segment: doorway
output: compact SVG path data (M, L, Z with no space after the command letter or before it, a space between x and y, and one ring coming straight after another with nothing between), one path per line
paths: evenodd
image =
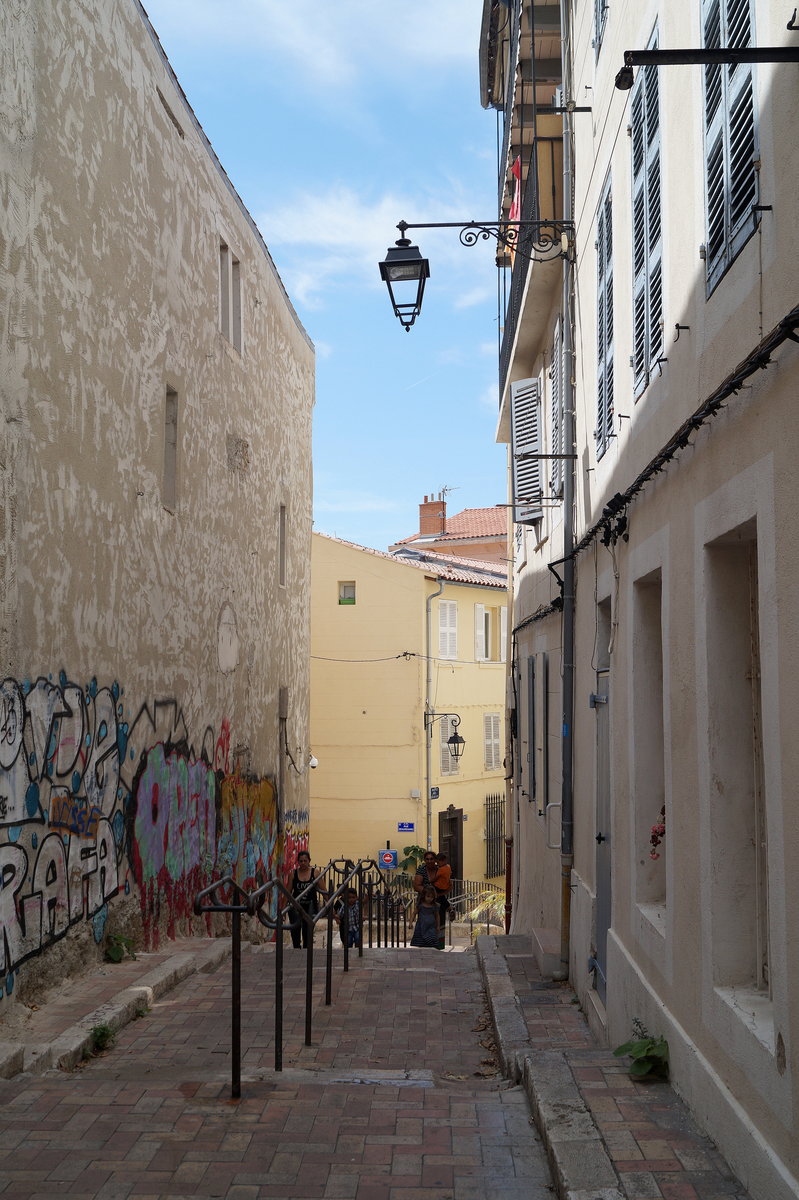
M438 849L445 854L451 869L453 879L463 879L462 869L463 857L463 810L450 805L447 809L438 813Z

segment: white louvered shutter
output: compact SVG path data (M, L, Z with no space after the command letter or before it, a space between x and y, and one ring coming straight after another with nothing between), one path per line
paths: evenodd
M514 519L517 523L530 524L542 518L540 459L536 456L541 454L540 421L540 385L538 379L524 379L511 384L513 487Z
M613 336L614 332L613 303L613 257L612 204L611 181L608 177L602 196L597 216L597 412L596 436L597 457L603 456L613 432L614 388Z
M503 606L500 611L500 622L501 626L500 641L500 653L499 658L501 662L505 662L507 657L506 652L506 647L508 628L508 611L507 606Z
M564 451L563 428L563 401L564 395L563 380L564 370L562 328L560 317L556 322L553 339L552 359L550 371L551 393L550 416L550 451L553 456L563 455ZM562 498L564 462L561 457L553 457L551 461L550 480L551 493L556 498Z
M474 607L474 615L475 659L478 661L484 661L488 656L488 647L486 643L486 610L484 605L476 604Z
M451 755L448 744L448 740L458 727L452 724L452 720L449 716L445 716L438 722L440 730L440 774L445 775L454 775L459 773L459 760Z
M501 766L500 750L500 715L495 713L485 713L484 718L484 765L486 770L496 770Z
M634 389L636 396L646 387L652 370L662 351L662 251L659 93L658 69L655 65L639 69L633 91L631 107L633 199L633 353ZM648 48L655 49L658 41L654 36Z
M704 98L707 228L706 258L708 282L712 288L756 226L753 206L758 202L757 126L752 68L750 64L725 65L711 64L704 69ZM702 26L704 46L710 50L724 46L743 48L754 43L754 33L751 0L702 0Z
M457 605L456 601L439 600L439 657L451 659L457 658Z

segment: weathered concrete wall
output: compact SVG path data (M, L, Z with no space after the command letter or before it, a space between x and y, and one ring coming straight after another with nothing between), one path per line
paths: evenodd
M106 929L121 923L143 943L201 926L190 914L196 888L229 871L243 884L268 874L278 853L277 788L282 760L277 693L288 687L287 736L293 748L307 745L313 352L257 231L206 141L136 0L111 4L73 0L13 0L0 13L0 382L3 407L0 523L0 668L0 976L7 996L93 954ZM282 801L289 851L307 829L307 780L289 772ZM240 339L224 323L219 255L223 243L237 263L238 279L224 285L241 295ZM174 468L169 460L168 390L178 413ZM284 569L280 557L281 508L285 510Z

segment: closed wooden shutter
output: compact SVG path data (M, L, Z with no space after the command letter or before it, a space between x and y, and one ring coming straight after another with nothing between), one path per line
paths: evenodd
M540 421L540 385L538 379L524 379L511 384L511 424L512 440L514 520L518 523L530 524L540 520L543 514L541 487L540 459L536 456L541 454Z
M550 371L551 393L550 416L550 451L553 456L558 456L564 454L563 427L563 376L564 372L562 326L559 317L556 322L553 338L552 360ZM556 498L563 498L563 477L564 463L561 457L553 457L551 461L550 480L551 493Z
M640 394L649 382L651 372L662 352L663 340L662 328L663 314L659 93L658 69L655 65L639 69L631 100L633 255L633 366L635 395ZM656 48L658 39L654 35L648 48Z
M484 765L486 770L497 770L501 765L500 729L500 714L487 712L484 716Z
M439 657L452 659L457 658L457 605L456 601L439 600Z
M613 305L613 257L612 206L611 181L609 177L604 187L597 218L597 421L595 434L598 458L604 454L613 430L614 394L613 336L614 332Z

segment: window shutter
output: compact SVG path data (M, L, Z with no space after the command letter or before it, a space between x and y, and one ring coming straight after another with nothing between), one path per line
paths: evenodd
M500 648L499 661L506 662L506 647L508 627L507 623L508 617L508 611L507 606L503 606L500 610L500 623L501 627L500 636Z
M486 770L496 770L501 766L500 747L500 714L485 713L484 718L484 766Z
M475 660L479 661L484 661L488 656L488 648L486 644L485 629L485 616L486 610L484 605L476 604L474 609Z
M452 659L457 658L457 605L455 601L439 600L439 657Z
M706 66L704 74L705 169L707 220L706 257L708 284L712 288L756 227L754 207L758 200L758 171L757 118L752 68L750 64L714 65ZM712 50L724 46L743 48L752 44L754 35L751 0L702 0L702 29L704 46Z
M563 376L564 372L562 326L559 317L555 325L550 373L551 387L551 454L560 456L564 453L563 430ZM562 458L553 458L551 462L550 487L552 495L557 498L563 498L563 475L564 463Z
M514 520L519 523L532 524L542 518L540 460L536 457L530 457L541 453L540 426L540 385L538 379L524 379L511 384L511 421L512 443Z
M662 258L659 95L658 70L656 66L647 66L638 71L631 103L633 197L633 359L634 391L637 396L646 387L654 364L661 355L663 342ZM653 35L649 48L656 48L657 38Z
M613 348L613 285L612 202L611 181L608 177L602 196L597 218L597 420L596 429L597 457L603 456L613 432L614 395Z
M453 757L450 753L448 742L449 737L454 733L457 727L452 724L452 719L447 716L438 721L440 732L440 774L445 775L459 774L459 760Z

